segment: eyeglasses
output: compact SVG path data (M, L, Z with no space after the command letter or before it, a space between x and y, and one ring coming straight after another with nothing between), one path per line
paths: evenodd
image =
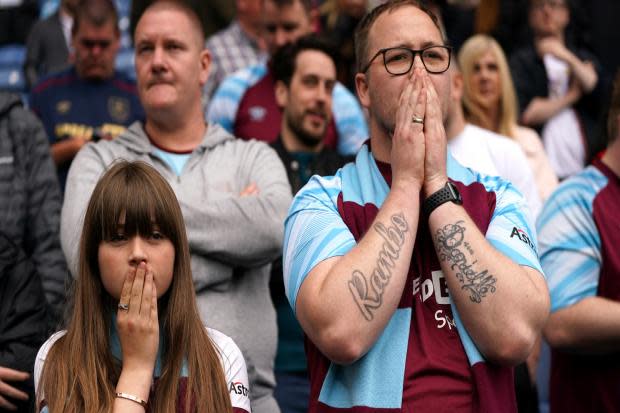
M393 75L403 75L407 73L411 70L416 55L420 55L423 64L426 70L430 73L437 74L445 72L450 67L451 53L452 49L450 46L434 45L418 50L402 47L387 48L379 50L370 60L362 71L364 74L372 63L379 55L383 55L383 61L386 71Z

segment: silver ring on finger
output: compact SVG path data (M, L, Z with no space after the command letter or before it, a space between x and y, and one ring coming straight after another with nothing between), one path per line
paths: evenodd
M416 123L423 124L424 122L424 118L413 115L412 118L412 123Z
M128 311L129 309L129 305L124 303L120 303L119 301L118 308L118 309L124 311Z

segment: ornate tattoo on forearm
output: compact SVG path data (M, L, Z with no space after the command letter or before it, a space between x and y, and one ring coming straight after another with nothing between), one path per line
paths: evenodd
M496 278L485 269L479 271L474 269L477 259L470 263L468 259L468 254L473 260L474 252L470 244L464 241L465 233L466 229L463 221L459 221L453 224L449 224L438 230L435 237L435 241L438 250L439 260L450 263L450 268L456 272L456 276L458 280L462 285L461 289L469 291L471 302L480 303L485 296L496 291Z
M362 272L358 270L354 270L351 278L347 283L354 300L360 311L367 321L372 321L374 317L374 312L383 304L383 296L385 289L393 275L392 271L401 254L401 250L405 239L405 234L409 231L408 224L403 214L399 213L391 216L390 221L390 225L386 227L383 223L379 222L375 223L372 228L375 231L382 237L384 241L379 252L375 267L370 275L366 275Z

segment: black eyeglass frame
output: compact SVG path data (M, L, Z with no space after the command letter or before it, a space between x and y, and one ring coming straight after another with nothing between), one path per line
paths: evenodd
M451 63L452 51L452 47L447 45L431 45L421 49L416 50L400 46L380 49L369 61L361 72L362 73L366 73L372 63L379 55L383 55L383 62L385 70L390 74L397 76L403 75L407 73L411 70L416 55L420 55L423 64L428 73L439 74L443 73L449 69ZM388 68L385 59L385 54L392 50L405 50L412 54L411 64L408 69L402 73L394 74ZM428 69L423 57L423 52L431 48L436 48L439 47L448 50L448 63L445 70L439 71L433 71Z

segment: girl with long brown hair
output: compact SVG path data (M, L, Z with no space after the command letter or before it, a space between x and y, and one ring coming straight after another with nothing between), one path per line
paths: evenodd
M40 412L233 412L250 412L247 371L241 352L231 339L218 331L204 327L196 307L190 264L189 248L180 207L170 186L153 168L143 163L122 161L113 165L98 182L87 207L80 246L79 273L73 296L73 308L66 331L57 332L40 349L35 366L35 378Z

